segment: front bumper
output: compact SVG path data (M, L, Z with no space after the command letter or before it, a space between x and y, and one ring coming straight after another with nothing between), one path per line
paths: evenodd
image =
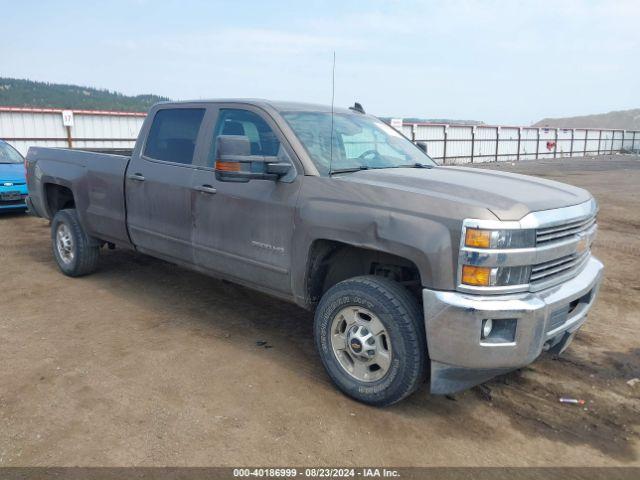
M545 350L560 353L567 347L576 332L586 320L588 312L596 297L602 277L603 264L592 256L578 275L563 283L539 292L494 296L482 296L450 291L423 290L426 333L431 366L431 392L437 394L453 393L481 383L495 376L524 366L532 362ZM482 323L490 318L494 323L513 327L505 337L481 340Z
M0 183L0 211L7 210L26 209L27 205L25 201L27 196L27 186L24 184L5 186ZM10 199L6 199L8 195L11 195Z

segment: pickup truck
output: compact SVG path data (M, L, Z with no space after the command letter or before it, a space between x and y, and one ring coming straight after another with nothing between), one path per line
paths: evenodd
M451 394L531 363L544 352L562 353L586 319L602 279L603 265L589 252L596 233L597 203L584 189L542 179L474 168L436 166L423 149L357 105L349 109L263 100L213 100L156 104L149 112L130 156L47 148L30 148L26 160L30 209L37 215L51 220L52 253L62 273L74 277L96 271L101 246L128 248L272 295L314 311L314 341L328 375L339 389L356 400L380 407L403 400L428 379L432 394Z

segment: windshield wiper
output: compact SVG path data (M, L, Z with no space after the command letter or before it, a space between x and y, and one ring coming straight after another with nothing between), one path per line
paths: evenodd
M346 168L339 169L335 169L330 171L330 174L343 173L350 173L359 171L363 170L367 170L371 168L370 167L365 165L362 165L362 166Z
M429 169L433 168L433 165L425 164L416 162L416 163L404 165L400 165L396 168L422 168Z
M421 168L430 169L434 167L428 164L424 164L416 162L411 164L401 165L393 165L376 167L372 167L365 165L354 167L345 168L332 170L329 174L350 173L364 170L375 169L400 168Z

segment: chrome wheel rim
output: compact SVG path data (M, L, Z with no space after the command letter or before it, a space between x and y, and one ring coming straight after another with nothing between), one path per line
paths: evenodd
M367 309L357 306L349 306L339 311L334 317L331 327L331 344L334 355L345 372L354 378L362 382L374 382L384 377L391 365L392 357L391 343L389 335L383 324L377 316Z
M68 264L72 262L74 258L74 244L70 229L66 224L60 223L56 230L56 246L59 256L64 263Z

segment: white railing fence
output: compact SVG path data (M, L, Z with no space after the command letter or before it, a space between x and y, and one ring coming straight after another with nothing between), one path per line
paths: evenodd
M627 151L640 152L640 131L604 129L523 127L512 126L454 125L431 123L402 123L402 132L414 142L425 142L428 155L444 164L461 164L500 161L512 161L606 154ZM12 107L0 107L0 138L9 142L24 155L30 146L46 146L75 148L132 149L146 113L73 110L71 122L65 125L64 115L70 112L59 109ZM396 119L395 128L400 128L401 119ZM355 145L351 148L362 148Z
M640 131L603 129L490 126L479 125L475 126L422 123L402 123L402 133L413 141L426 143L427 153L442 164L460 164L503 161L512 161L610 154L624 152L640 152Z

